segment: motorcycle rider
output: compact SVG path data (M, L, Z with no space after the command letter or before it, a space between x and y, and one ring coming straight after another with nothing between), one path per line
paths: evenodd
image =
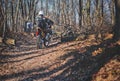
M38 30L36 34L37 35L37 44L39 44L40 46L39 48L42 48L42 44L41 43L42 43L42 39L44 40L46 36L47 33L52 34L52 29L51 29L51 26L54 24L54 22L48 18L44 16L44 14L43 11L41 11L38 13L37 22L38 22ZM41 39L41 38L43 38ZM48 29L49 29L49 30Z

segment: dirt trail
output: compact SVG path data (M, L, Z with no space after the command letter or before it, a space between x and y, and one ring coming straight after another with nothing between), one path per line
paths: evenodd
M94 47L95 49L92 48L93 51L90 50L92 49L88 47L92 46L96 46L98 43L91 41L93 42L80 41L76 41L64 43L57 43L57 42L53 44L48 48L40 49L36 49L35 40L37 39L33 38L33 40L29 41L29 44L22 44L17 47L16 47L13 49L9 49L9 51L3 52L3 53L0 59L1 59L0 66L0 81L90 81L92 75L99 69L96 68L100 68L102 67L101 64L96 58L98 58L99 57L94 57L90 54L98 47ZM98 64L100 63L100 65ZM104 64L103 62L102 64Z
M43 81L50 80L52 77L53 76L59 75L65 69L58 70L60 71L55 71L55 68L56 70L58 66L59 67L63 65L67 62L68 59L73 58L71 57L65 60L61 60L60 57L64 56L63 55L68 53L68 52L76 49L75 46L78 43L76 42L72 42L60 44L53 44L48 48L40 49L36 49L35 40L35 38L33 38L33 39L29 45L19 45L19 47L15 47L14 49L10 49L7 53L7 51L2 54L4 58L1 62L0 67L1 65L0 72L0 80L3 81L33 81L35 77L35 81ZM32 76L33 74L33 78Z

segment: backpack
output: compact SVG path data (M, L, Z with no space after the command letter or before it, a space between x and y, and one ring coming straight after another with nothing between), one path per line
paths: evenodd
M47 26L45 19L46 18L40 18L38 21L38 27L39 27L44 30L45 28L46 30L46 24Z

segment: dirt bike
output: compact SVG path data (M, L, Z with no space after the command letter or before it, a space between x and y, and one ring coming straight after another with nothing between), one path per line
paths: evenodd
M50 43L51 37L51 32L50 34L51 28L50 30L49 28L44 31L46 32L42 31L41 32L41 36L40 34L37 38L37 48L42 48L43 44L45 47L48 47Z

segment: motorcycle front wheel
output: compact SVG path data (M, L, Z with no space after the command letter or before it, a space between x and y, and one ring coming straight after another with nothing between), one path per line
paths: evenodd
M44 46L47 47L49 46L51 37L50 38L50 34L47 34L47 35L44 40Z
M50 41L48 40L44 40L44 46L47 47L49 46Z

